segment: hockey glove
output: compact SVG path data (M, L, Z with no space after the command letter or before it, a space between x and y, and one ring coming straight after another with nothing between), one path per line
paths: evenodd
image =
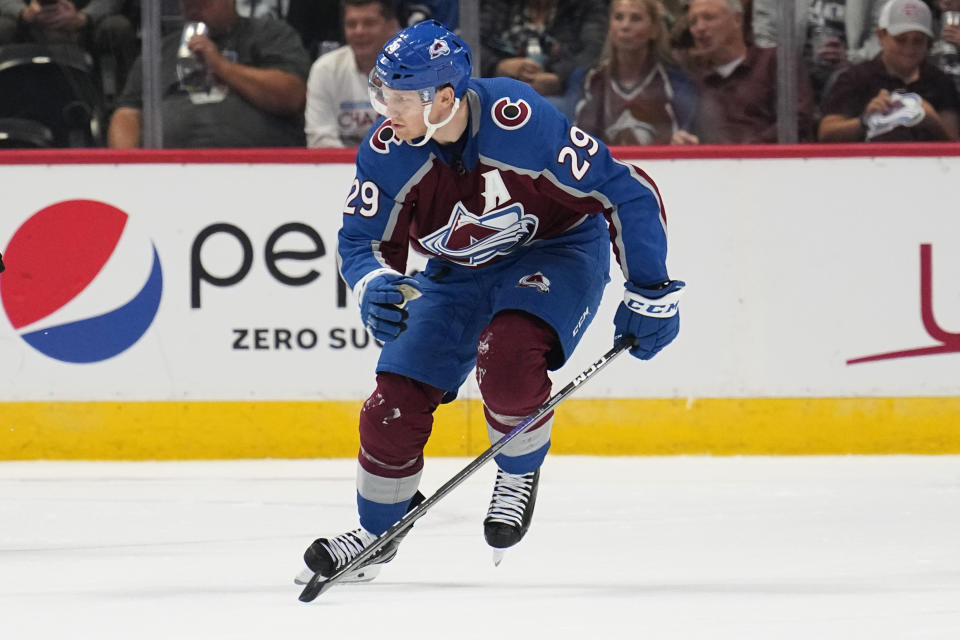
M403 307L407 301L420 296L419 285L415 279L393 272L387 272L372 278L366 285L361 295L360 304L361 317L365 326L369 329L374 338L385 343L396 339L406 328L405 320L409 315Z
M616 343L626 335L632 335L635 339L634 347L630 351L631 355L644 360L650 359L675 338L679 330L679 310L678 305L685 283L681 281L671 280L660 288L641 288L627 281L623 302L619 306L614 318Z

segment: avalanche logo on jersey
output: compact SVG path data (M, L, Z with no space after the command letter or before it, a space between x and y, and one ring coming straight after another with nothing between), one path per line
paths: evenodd
M518 282L517 287L520 288L530 288L534 289L539 293L549 293L551 281L541 272L539 271L535 273L523 276Z
M468 266L479 266L501 255L507 254L533 237L538 227L539 221L535 215L525 213L522 204L515 203L480 216L471 213L458 201L447 224L420 240L420 244L429 251Z
M435 39L429 50L430 59L432 60L444 55L450 55L450 49L446 41L439 39Z

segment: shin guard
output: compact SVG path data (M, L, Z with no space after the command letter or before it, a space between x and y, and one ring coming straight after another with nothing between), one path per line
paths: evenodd
M547 355L558 347L558 340L554 331L547 323L527 313L518 311L506 311L498 314L483 332L478 342L477 379L483 397L485 414L491 443L511 430L544 403L549 397L551 384L547 371ZM511 441L495 458L499 467L508 473L523 474L539 468L549 448L553 412L545 416L535 425Z
M360 523L370 533L380 535L405 514L412 497L416 494L423 465L423 450L432 429L433 413L442 398L443 391L403 376L390 373L382 373L377 376L377 388L364 404L360 418L360 435L361 447L358 458L357 488Z

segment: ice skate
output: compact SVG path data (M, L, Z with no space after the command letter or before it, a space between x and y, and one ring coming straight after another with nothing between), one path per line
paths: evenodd
M520 475L508 473L498 469L490 505L484 523L484 536L486 541L493 549L493 560L495 565L499 565L507 548L515 545L524 537L531 523L536 499L540 470Z
M314 541L304 554L305 568L296 576L294 583L301 585L307 584L316 572L327 578L338 571L378 538L362 528L358 528L331 538L320 538ZM374 579L379 573L381 566L395 558L397 551L397 541L393 541L376 554L363 566L347 574L342 578L342 582L365 582Z
M306 585L316 572L326 579L345 566L370 545L376 541L378 537L361 527L331 538L320 538L314 541L303 554L306 566L294 579L295 584ZM412 528L412 524L388 543L359 568L352 570L340 579L344 583L370 582L378 575L383 565L393 560L397 553L399 545ZM425 499L419 490L409 504L408 512L417 506Z

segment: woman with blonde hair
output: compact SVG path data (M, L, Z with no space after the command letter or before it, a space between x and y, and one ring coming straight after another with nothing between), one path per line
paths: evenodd
M692 81L671 61L668 45L668 36L660 0L611 0L607 36L601 58L588 72L584 80L584 96L575 109L575 124L610 145L635 145L668 144L675 131L689 126L695 111L696 94Z

